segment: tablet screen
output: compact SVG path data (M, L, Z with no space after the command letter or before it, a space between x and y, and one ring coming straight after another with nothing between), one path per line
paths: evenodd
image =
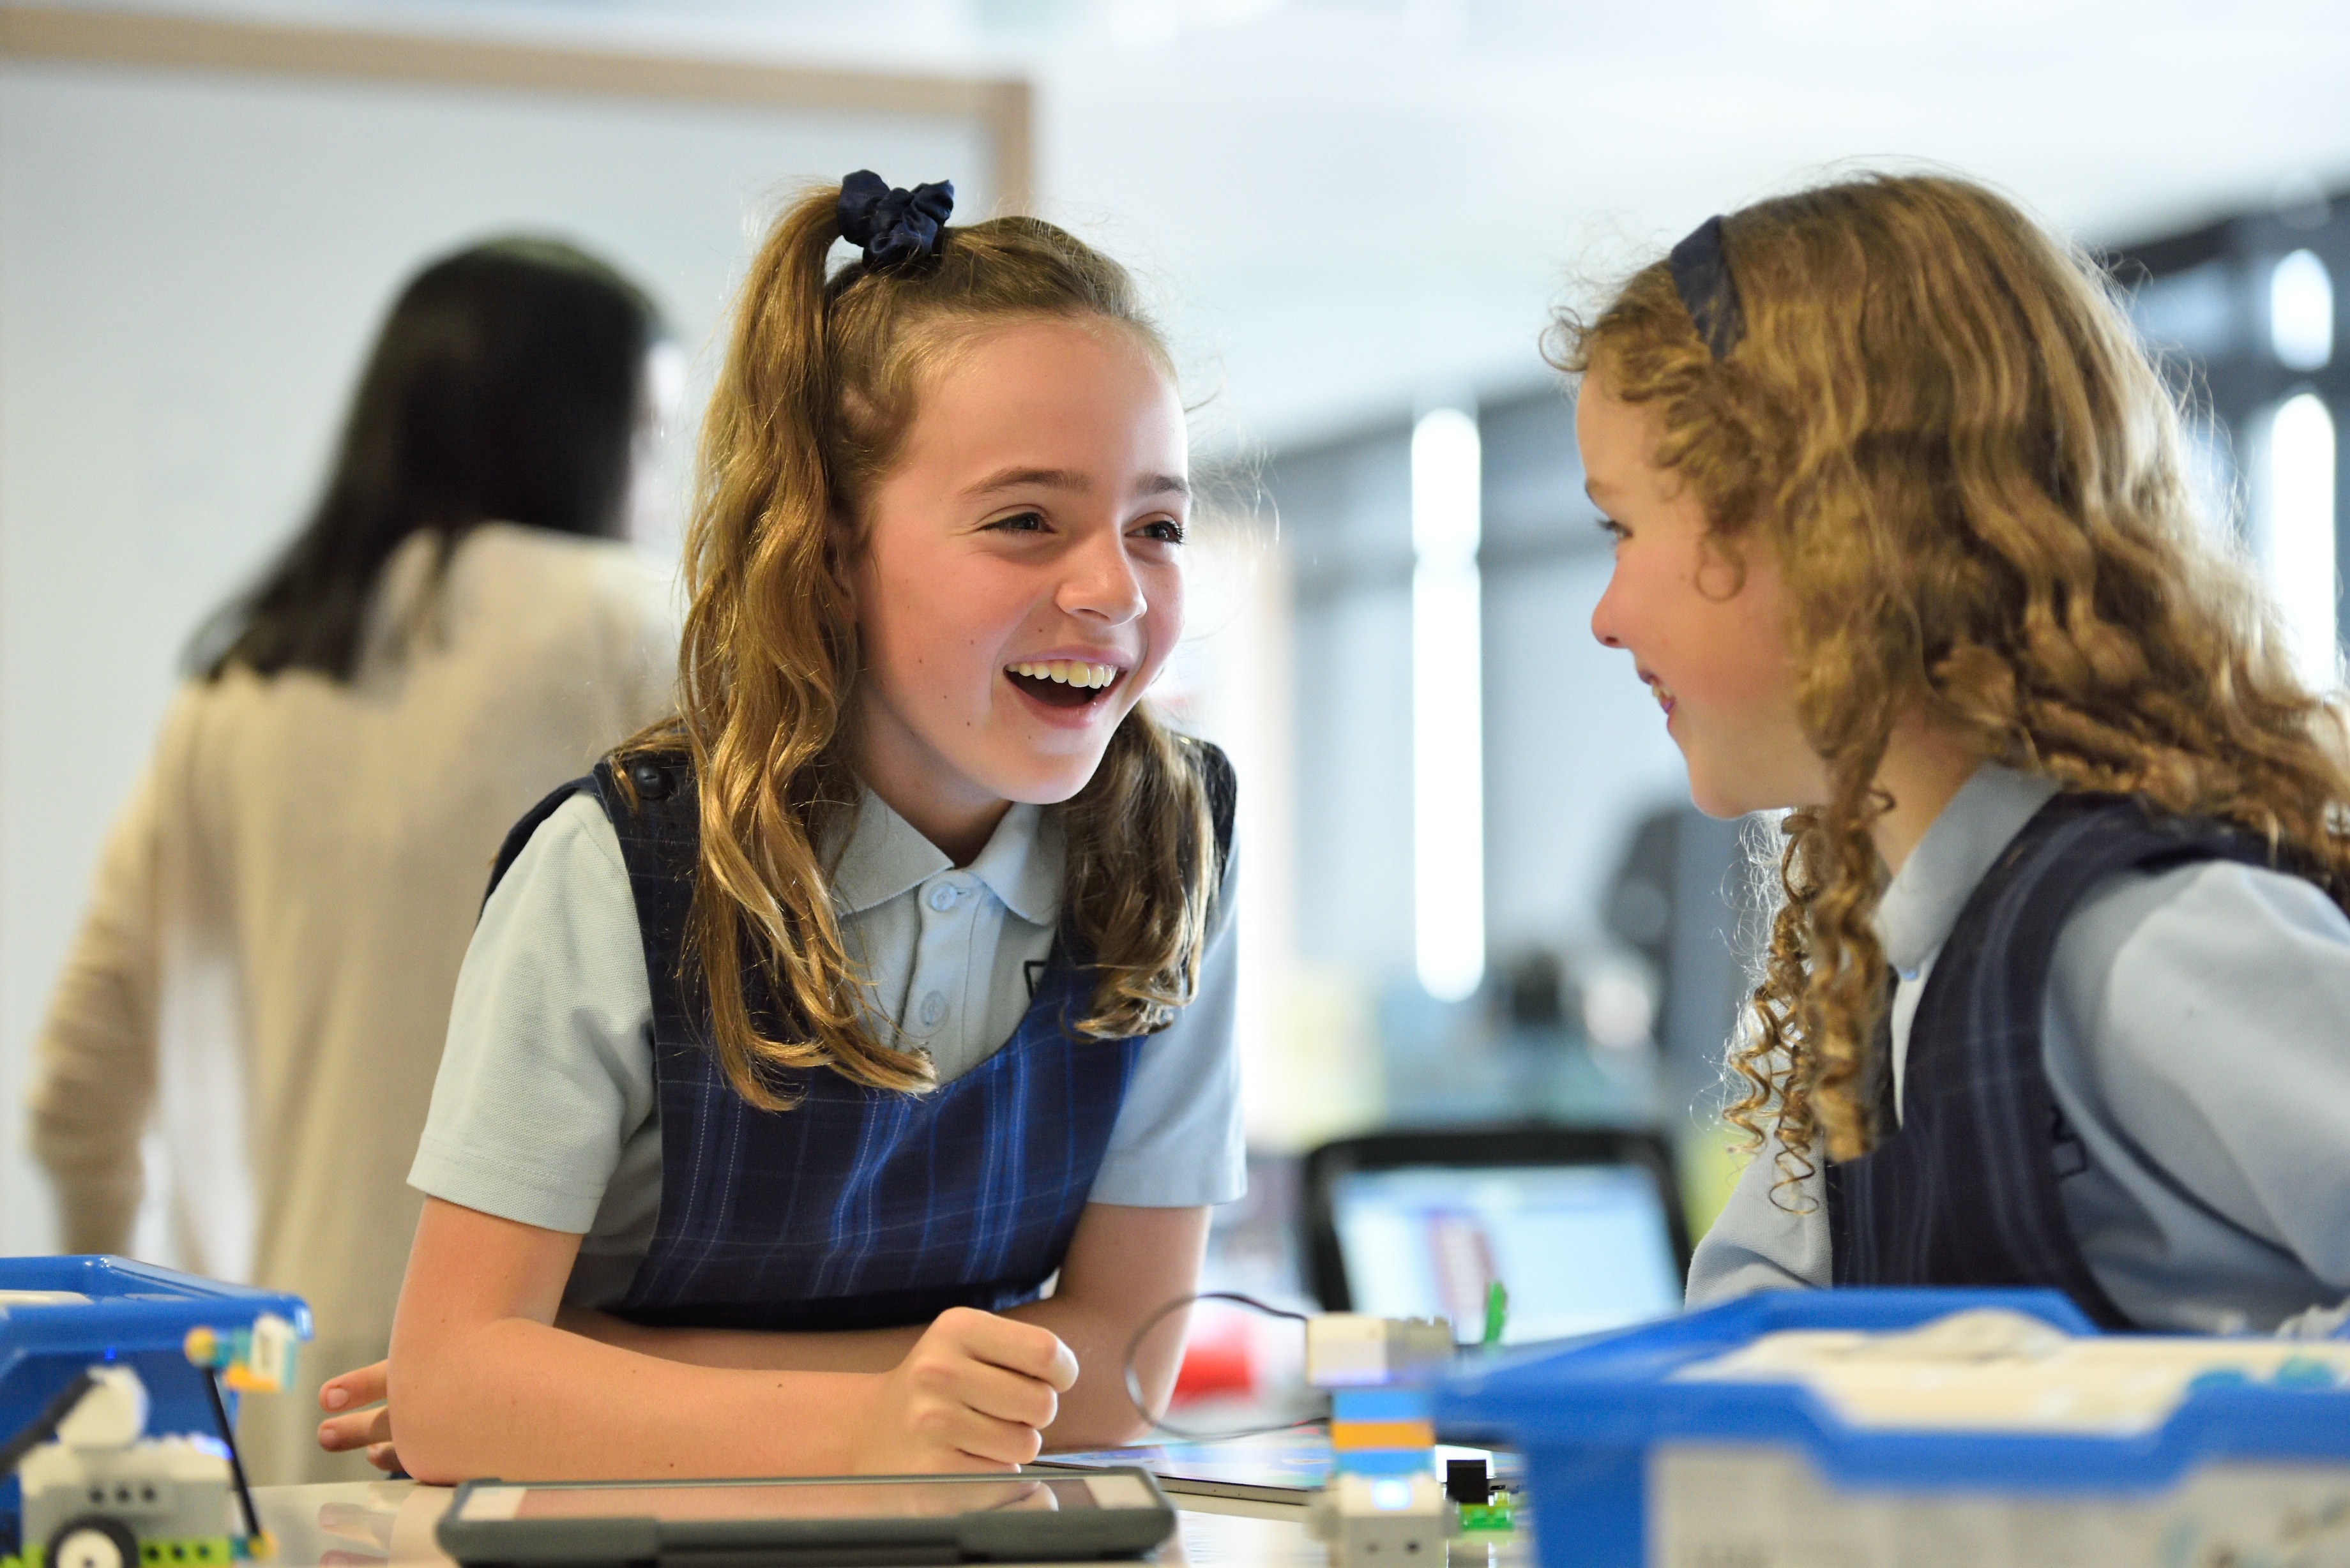
M621 1518L677 1521L780 1519L836 1520L943 1516L997 1511L1053 1511L1157 1507L1144 1485L1130 1477L1085 1478L972 1477L910 1480L479 1486L468 1495L461 1517L469 1521Z

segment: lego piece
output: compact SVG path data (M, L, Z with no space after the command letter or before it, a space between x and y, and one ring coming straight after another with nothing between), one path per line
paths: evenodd
M1456 1349L1450 1323L1442 1318L1399 1320L1356 1314L1325 1314L1309 1320L1306 1332L1306 1375L1308 1383L1322 1388L1373 1386L1389 1383L1401 1375L1450 1362Z
M1515 1527L1513 1498L1506 1491L1496 1492L1492 1501L1481 1504L1457 1504L1460 1532L1464 1534L1478 1532L1492 1533L1513 1532Z
M1406 1386L1360 1388L1341 1388L1331 1392L1332 1420L1361 1423L1424 1420L1431 1418L1433 1403L1425 1388Z
M120 1366L92 1366L88 1372L89 1385L56 1428L55 1440L71 1449L120 1449L133 1442L144 1432L149 1411L146 1386L134 1372Z
M1491 1282L1486 1297L1483 1325L1479 1342L1482 1346L1497 1347L1503 1344L1506 1330L1508 1312L1508 1293L1503 1282L1497 1278Z
M1508 1491L1492 1480L1485 1461L1479 1459L1458 1459L1446 1461L1445 1492L1456 1506L1460 1531L1464 1533L1511 1532L1514 1529L1513 1501Z
M1440 1563L1455 1522L1455 1511L1429 1470L1409 1476L1337 1475L1314 1500L1308 1510L1308 1532L1326 1544L1333 1568L1378 1568L1416 1563Z
M227 1525L229 1463L209 1446L183 1437L144 1438L149 1397L143 1382L126 1366L99 1366L90 1367L18 1441L9 1445L20 1487L19 1554L5 1561L23 1568L136 1568L162 1562L226 1565L237 1552Z
M1414 1474L1432 1474L1431 1452L1428 1447L1416 1448L1338 1450L1332 1454L1333 1473L1374 1476L1407 1476Z
M1356 1422L1333 1420L1330 1428L1330 1440L1335 1450L1421 1448L1431 1448L1436 1440L1432 1423L1426 1420L1409 1421Z
M278 1392L293 1384L298 1329L284 1318L265 1312L249 1327L224 1330L203 1325L190 1330L182 1347L191 1364L219 1373L222 1385L234 1392Z

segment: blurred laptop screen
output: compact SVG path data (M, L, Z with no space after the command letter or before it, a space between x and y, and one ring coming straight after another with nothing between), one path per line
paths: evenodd
M1505 1343L1519 1344L1589 1333L1674 1314L1681 1308L1682 1282L1656 1180L1645 1168L1627 1165L1566 1165L1511 1168L1414 1166L1339 1175L1331 1188L1332 1211L1354 1311L1388 1316L1448 1316L1463 1343L1482 1332L1488 1285L1498 1277L1509 1294Z

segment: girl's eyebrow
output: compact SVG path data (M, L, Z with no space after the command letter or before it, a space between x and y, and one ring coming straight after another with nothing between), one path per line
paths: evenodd
M1080 472L1064 469L1014 467L999 471L964 491L966 496L978 497L1006 490L1034 486L1085 493L1092 488L1090 478ZM1176 474L1159 473L1141 476L1136 486L1137 494L1146 496L1163 494L1189 495L1191 490L1185 477Z
M1012 467L999 471L968 488L963 493L976 497L1014 488L1036 487L1063 490L1082 493L1092 488L1087 475L1067 470L1029 467Z

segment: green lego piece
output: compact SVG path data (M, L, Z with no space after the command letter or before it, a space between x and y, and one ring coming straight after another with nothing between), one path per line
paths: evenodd
M1514 1527L1513 1505L1507 1494L1497 1494L1495 1501L1484 1504L1464 1503L1458 1506L1460 1528L1464 1532L1511 1532Z
M1484 1346L1497 1346L1502 1345L1506 1327L1508 1313L1508 1293L1503 1282L1497 1278L1490 1282L1486 1297L1483 1325L1479 1344Z

